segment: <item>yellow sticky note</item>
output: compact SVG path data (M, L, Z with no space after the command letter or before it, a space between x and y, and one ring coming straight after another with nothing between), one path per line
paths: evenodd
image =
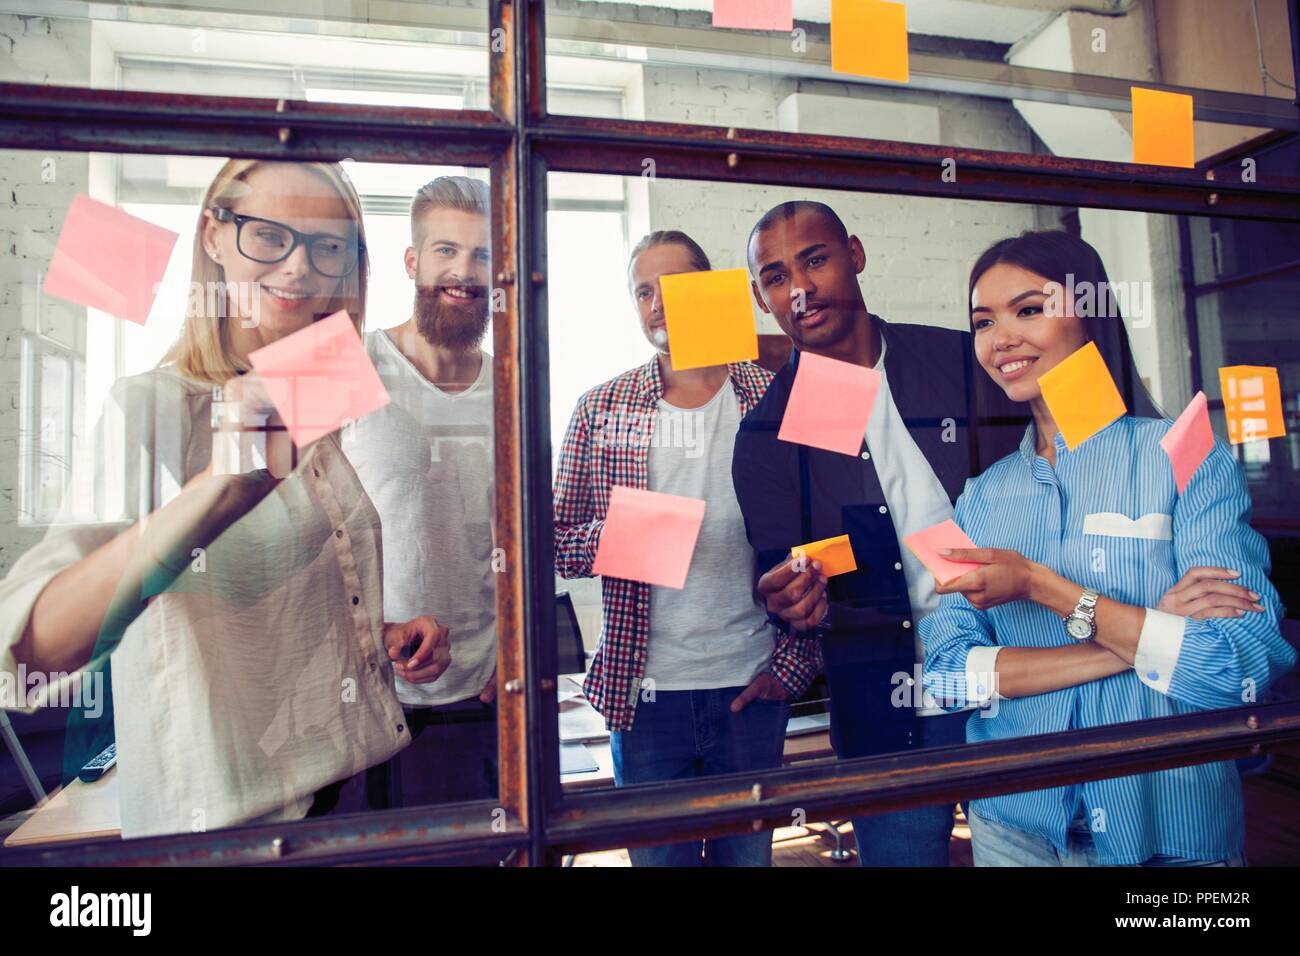
M1133 137L1133 162L1137 163L1187 168L1195 167L1193 112L1193 96L1131 86Z
M792 548L792 553L796 558L803 556L810 563L814 560L821 562L821 572L828 577L857 570L856 562L851 546L849 536L845 534Z
M905 4L883 0L832 0L830 33L832 50L831 63L833 71L904 83L909 82L909 60Z
M1232 366L1219 369L1221 391L1230 443L1235 444L1270 438L1283 437L1286 433L1283 415L1279 376L1276 367L1248 366Z
M1126 405L1095 343L1090 341L1056 366L1041 375L1038 380L1043 397L1069 449L1074 450L1091 436L1127 412Z
M756 359L759 353L748 271L744 269L684 273L662 276L660 280L672 370L690 369Z

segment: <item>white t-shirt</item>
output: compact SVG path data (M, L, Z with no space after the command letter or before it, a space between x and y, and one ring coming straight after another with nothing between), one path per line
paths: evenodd
M939 600L933 575L902 542L904 537L953 517L954 510L941 483L910 434L893 400L885 370L885 343L882 336L881 354L874 368L881 375L881 382L868 423L865 437L899 542L902 567L912 611L912 625L917 666L924 662L925 653L918 626L919 621L937 608ZM918 709L919 716L932 716L946 713L941 707Z
M706 500L704 517L684 589L650 586L650 626L645 675L657 690L697 690L746 685L769 665L774 643L774 630L752 596L752 559L732 481L731 468L735 437L741 418L738 399L729 379L704 407L681 410L660 399L648 460L649 490Z
M478 696L491 677L496 659L495 576L492 570L493 534L493 419L491 358L485 354L477 380L463 392L445 392L426 379L382 330L365 334L366 348L392 401L343 430L343 446L378 511L383 527L383 590L385 619L397 622L428 614L450 629L451 665L433 684L411 684L397 677L397 694L404 704L415 706L445 705Z

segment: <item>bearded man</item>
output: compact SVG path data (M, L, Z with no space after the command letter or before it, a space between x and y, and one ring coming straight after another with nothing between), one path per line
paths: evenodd
M366 349L391 397L390 404L344 429L344 447L380 515L382 529L384 609L390 616L402 607L436 609L436 620L449 629L452 663L436 683L419 684L419 674L395 681L413 740L409 748L369 776L370 806L417 805L495 797L497 793L495 577L493 571L492 363L480 348L490 316L489 188L485 182L461 176L443 176L420 188L411 205L412 245L405 250L405 269L416 285L413 313L402 325L365 334Z

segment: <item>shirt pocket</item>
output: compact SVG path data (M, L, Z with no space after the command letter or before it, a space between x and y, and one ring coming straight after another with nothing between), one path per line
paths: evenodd
M1086 515L1083 522L1084 562L1089 571L1090 586L1109 598L1140 606L1153 607L1178 578L1172 531L1172 515L1161 512L1150 512L1135 518L1116 512L1100 512Z

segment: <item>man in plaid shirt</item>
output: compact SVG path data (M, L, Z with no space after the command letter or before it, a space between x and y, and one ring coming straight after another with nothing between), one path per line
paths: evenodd
M563 578L590 577L614 484L704 500L708 504L684 589L678 590L608 576L602 577L603 633L583 688L590 702L607 719L618 786L781 766L789 701L798 697L821 669L816 639L777 633L752 594L754 559L731 483L731 458L738 422L759 402L773 376L751 363L674 371L670 363L659 276L710 269L706 254L689 236L672 231L653 233L639 243L631 256L629 281L644 332L657 351L651 360L587 392L578 402L564 441L555 488L556 571ZM771 865L771 832L629 851L634 865Z

